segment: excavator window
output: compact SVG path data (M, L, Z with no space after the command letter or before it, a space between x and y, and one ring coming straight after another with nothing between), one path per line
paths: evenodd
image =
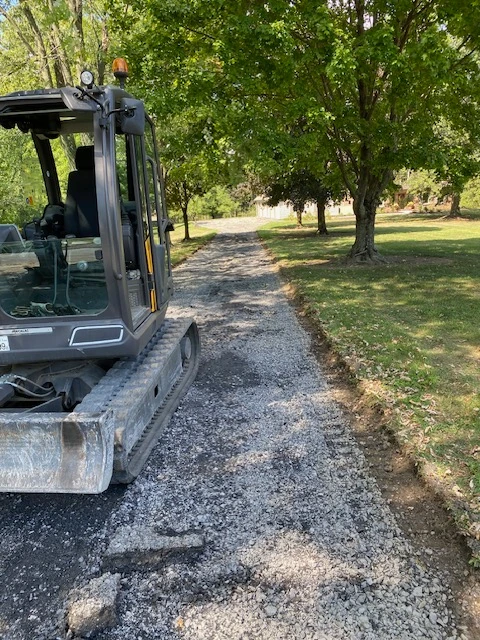
M25 227L25 239L20 242L2 242L0 249L0 306L8 314L16 318L74 315L97 315L106 309L108 300L96 201L93 152L93 146L89 144L93 130L92 116L78 118L79 131L75 131L76 120L71 118L63 120L59 117L42 116L36 123L33 131L25 131L26 137L31 135L38 157L38 163L27 163L19 169L26 172L25 184L31 184L31 192L26 198L26 203L31 209L32 222ZM75 148L75 169L69 172ZM58 132L54 135L49 132L54 126Z
M47 239L36 239L19 243L4 243L3 250L0 254L0 305L5 312L14 317L33 317L75 315L97 315L107 307L107 298L103 262L99 257L101 247L100 238L80 238L60 239L52 237Z
M99 134L103 125L96 110L77 111L65 108L54 113L42 112L17 116L16 125L25 137L33 141L38 161L35 177L31 167L23 167L32 177L27 203L31 210L31 222L24 227L24 243L0 243L0 307L12 317L99 315L108 308L107 282L112 294L112 304L118 304L119 297L112 285L112 264L118 257L124 262L129 303L134 329L167 301L170 295L169 248L165 222L166 216L162 189L159 179L153 126L149 117L145 116L144 136L126 132L122 127L116 129L114 136L102 138ZM120 220L122 245L115 248L112 256L111 244L102 246L101 230L108 234ZM111 153L115 159L115 173L111 174L103 165ZM117 208L110 207L112 191L117 197ZM104 252L110 263L104 268ZM99 202L109 202L103 209ZM106 145L100 151L98 144Z
M140 324L151 312L149 297L147 275L147 257L145 252L142 209L143 189L143 179L139 179L135 141L136 136L123 134L121 131L117 131L115 137L115 164L120 203L120 211L122 230L123 248L125 259L129 302L134 326Z
M116 132L116 170L121 202L123 243L126 261L129 299L134 324L141 322L142 318L157 310L167 295L166 264L167 260L163 231L159 231L157 220L158 213L162 217L162 207L159 196L156 172L155 152L152 148L153 135L149 119L145 123L145 136ZM135 254L135 264L129 262L128 255Z
M157 287L158 302L168 297L168 278L171 274L167 270L170 263L169 250L169 239L165 231L166 209L162 184L162 177L159 172L161 171L158 161L153 123L147 119L145 126L145 132L146 168L151 226L152 251L155 264L155 275Z

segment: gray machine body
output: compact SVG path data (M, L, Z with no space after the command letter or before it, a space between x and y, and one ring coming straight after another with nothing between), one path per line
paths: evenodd
M82 88L71 87L14 93L0 98L0 127L16 128L32 138L42 172L47 202L42 216L24 227L23 237L15 225L0 225L0 491L98 493L106 489L110 482L129 482L136 476L198 370L199 336L193 319L165 320L166 312L173 289L169 245L169 223L152 122L145 113L143 103L116 86ZM61 187L51 140L75 135L89 142L76 147L75 168L69 174L66 188Z

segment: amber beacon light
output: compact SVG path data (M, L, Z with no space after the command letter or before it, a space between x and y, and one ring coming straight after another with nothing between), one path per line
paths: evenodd
M126 60L122 58L116 58L112 64L112 70L115 77L119 80L121 88L124 88L125 81L128 76L128 66Z

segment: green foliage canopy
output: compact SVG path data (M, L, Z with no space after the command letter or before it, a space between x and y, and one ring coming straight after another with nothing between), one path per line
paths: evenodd
M458 117L468 94L471 108L477 112L477 101L472 88L478 85L478 60L473 53L479 37L471 25L480 23L477 4L466 6L468 20L463 19L457 0L354 0L346 2L271 0L260 3L253 0L226 3L222 0L171 0L162 4L149 0L136 0L127 18L136 27L130 43L141 44L135 55L140 79L162 113L187 109L208 115L208 130L213 140L225 141L254 167L275 174L295 155L304 157L303 167L315 173L315 164L322 166L328 160L336 163L344 184L353 197L357 226L352 255L357 259L375 260L379 258L374 243L375 212L383 191L392 183L394 171L403 167L440 166L440 149L434 126L446 112L454 131L461 125ZM292 146L292 131L299 133Z
M14 1L2 0L0 4L0 36L2 43L2 75L0 79L0 93L78 84L80 71L86 66L93 70L99 83L105 82L106 59L109 43L106 8L103 0L24 0ZM12 222L20 226L35 217L41 216L45 202L43 181L35 152L30 139L18 131L0 129L0 167L2 178L0 189L0 222ZM72 136L64 136L61 146L59 140L53 143L61 183L65 182L69 171L73 168L73 160L76 142ZM27 199L33 200L33 205L27 203Z

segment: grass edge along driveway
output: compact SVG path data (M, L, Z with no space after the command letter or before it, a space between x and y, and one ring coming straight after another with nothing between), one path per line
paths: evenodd
M188 241L184 241L184 225L175 223L175 231L170 232L171 249L170 247L172 268L180 264L213 239L217 232L210 229L195 225L194 223L190 223L190 233L191 239Z
M390 262L385 266L352 266L344 259L353 241L354 219L338 218L329 224L329 237L318 237L313 223L298 229L291 220L271 223L259 231L259 235L279 265L283 277L293 286L307 313L319 327L336 353L354 374L367 401L383 409L389 427L427 476L433 476L436 489L440 489L461 530L466 535L473 552L472 563L480 564L480 215L473 213L467 219L449 220L438 214L409 214L377 217L376 240L379 250Z

